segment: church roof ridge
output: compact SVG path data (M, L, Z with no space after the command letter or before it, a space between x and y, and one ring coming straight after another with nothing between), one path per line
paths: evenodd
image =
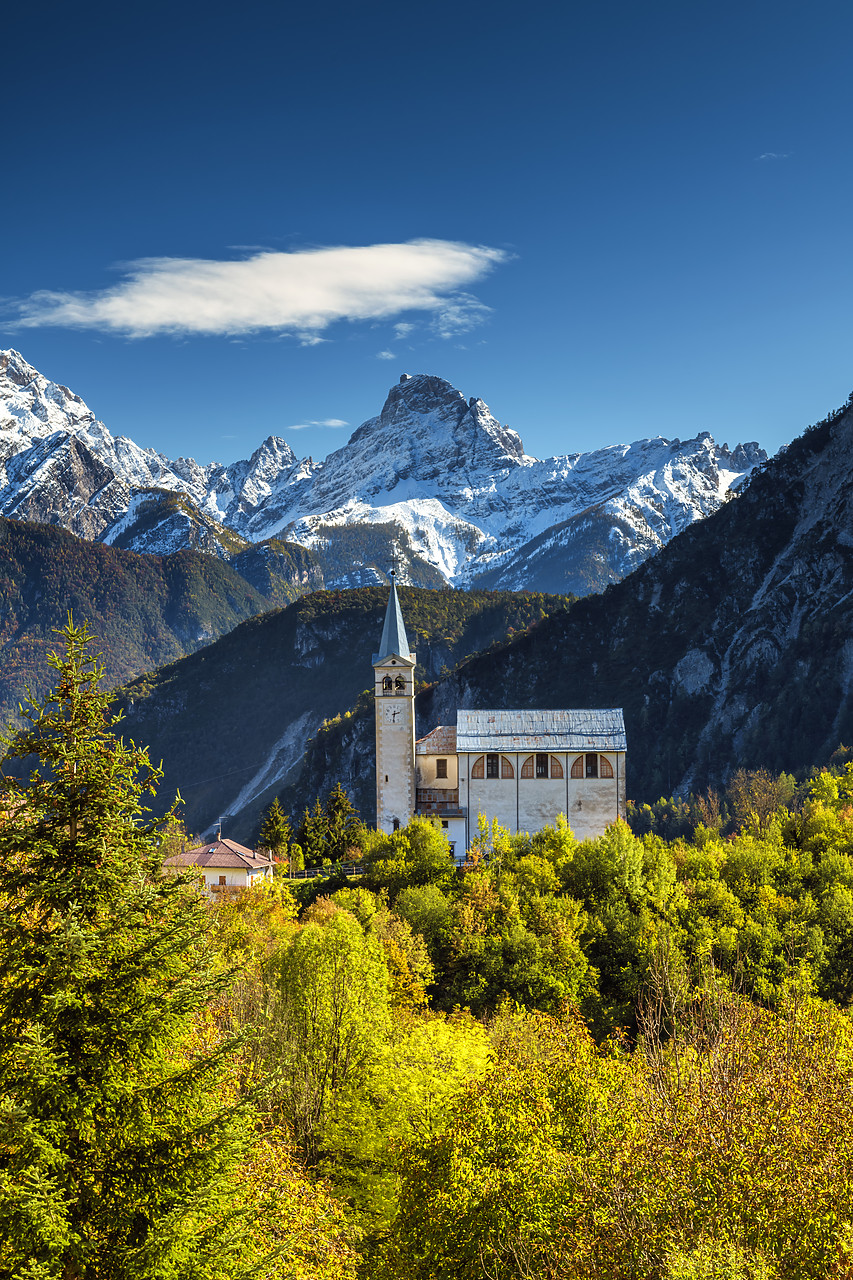
M409 647L404 623L396 588L395 573L391 571L391 586L380 644L379 651L373 658L374 665L381 660L392 655L407 659L412 657Z
M626 751L626 737L622 708L603 709L529 709L457 710L457 752L467 752L486 750L571 750Z

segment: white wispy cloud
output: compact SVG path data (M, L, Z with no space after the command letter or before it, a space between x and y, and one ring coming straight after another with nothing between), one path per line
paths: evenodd
M492 310L471 294L457 292L454 296L446 298L438 308L430 326L439 337L448 338L470 331L482 323Z
M423 239L405 243L317 248L287 252L264 250L237 261L166 258L142 259L124 266L124 278L112 288L90 293L41 291L18 303L18 323L25 327L59 326L145 337L161 334L240 334L272 329L294 335L309 346L320 340L320 333L337 320L379 320L415 309L434 313L437 332L448 337L455 323L469 327L488 310L469 294L458 292L509 258L503 250L449 241Z
M393 360L397 358L395 353L386 349L376 353L376 358L384 360Z
M310 420L302 423L290 425L284 429L288 431L294 431L312 428L343 428L350 425L348 421L335 418L330 418L322 420Z
M755 158L760 161L775 160L782 160L790 157L790 153L783 153L765 152Z
M415 326L414 324L407 322L400 322L393 325L396 339L401 339L409 335L414 330Z

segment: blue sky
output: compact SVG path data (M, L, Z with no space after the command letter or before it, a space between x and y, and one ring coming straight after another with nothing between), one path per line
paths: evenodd
M299 454L325 455L374 412L402 371L436 373L484 400L540 457L656 434L686 438L707 429L720 441L756 439L772 451L845 399L853 386L851 359L851 118L849 72L853 7L839 3L533 3L328 4L316 9L284 4L66 4L19 6L4 17L4 224L0 345L16 347L45 374L77 390L112 430L170 454L226 461L249 454L270 432L286 436Z

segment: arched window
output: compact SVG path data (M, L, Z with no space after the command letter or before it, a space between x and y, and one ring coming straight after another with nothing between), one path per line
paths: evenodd
M394 685L396 691L400 693L404 692L405 688L405 682L402 676L398 675L395 680Z
M532 754L523 763L520 776L523 778L534 778L534 758Z
M393 688L393 682L391 676L386 676L383 680L382 685L383 693L390 693Z
M484 756L480 756L475 761L471 769L471 779L483 779L485 774L484 765Z
M510 779L514 778L514 769L510 760L506 756L501 756L501 779Z
M558 758L552 755L550 759L551 777L553 779L562 779L564 776L564 772L562 764Z
M599 776L603 778L613 778L614 774L612 765L610 762L605 756L601 755L599 758L599 763L600 769Z
M598 778L598 755L595 753L586 753L585 760L585 774L586 778Z
M584 776L584 759L583 755L578 755L571 766L571 778L576 779L582 779Z

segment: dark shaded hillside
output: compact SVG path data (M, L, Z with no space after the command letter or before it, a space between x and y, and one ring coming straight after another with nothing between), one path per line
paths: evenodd
M372 680L371 657L379 642L388 592L385 586L308 595L288 607L248 621L208 648L128 686L121 695L127 710L126 734L164 760L166 775L160 798L164 806L179 787L185 801L186 822L192 831L204 830L222 814L240 815L227 829L238 839L250 836L261 809L298 769L306 744L325 720L352 706ZM434 679L470 654L498 642L568 605L566 597L404 588L400 591L411 643L418 655L417 680ZM373 782L373 752L358 765Z
M144 556L78 538L62 529L0 518L0 717L5 720L13 712L28 683L37 693L49 684L46 658L57 641L52 630L64 623L70 609L78 621L88 620L102 653L108 681L120 685L140 673L198 649L244 620L270 607L266 598L226 563L196 551L181 551L168 556Z
M248 546L230 561L233 568L247 581L265 596L273 606L284 606L309 591L321 590L324 586L323 574L317 555L299 544L273 538Z
M198 550L225 560L274 607L286 605L308 591L322 589L325 584L318 557L311 551L299 544L273 538L253 544L198 508L185 494L152 488L134 495L132 514L123 514L104 535L102 540L117 548L155 555L173 554L178 549Z
M403 569L406 580L412 585L439 589L446 586L446 579L434 566L418 555L404 526L396 521L327 526L318 524L313 528L318 540L312 551L321 566L326 584L333 589L357 588L387 581L387 567L395 563Z
M626 580L543 621L496 652L476 657L417 697L418 733L425 733L437 723L453 723L457 707L624 707L628 734L629 795L636 800L652 800L664 793L717 783L739 766L794 770L824 760L840 740L853 741L853 410L849 405L809 431L757 473L743 495L700 524L691 526ZM298 786L282 797L294 809L338 779L355 793L367 816L372 818L372 782L356 764L371 750L372 708L360 719L329 727L310 746Z

